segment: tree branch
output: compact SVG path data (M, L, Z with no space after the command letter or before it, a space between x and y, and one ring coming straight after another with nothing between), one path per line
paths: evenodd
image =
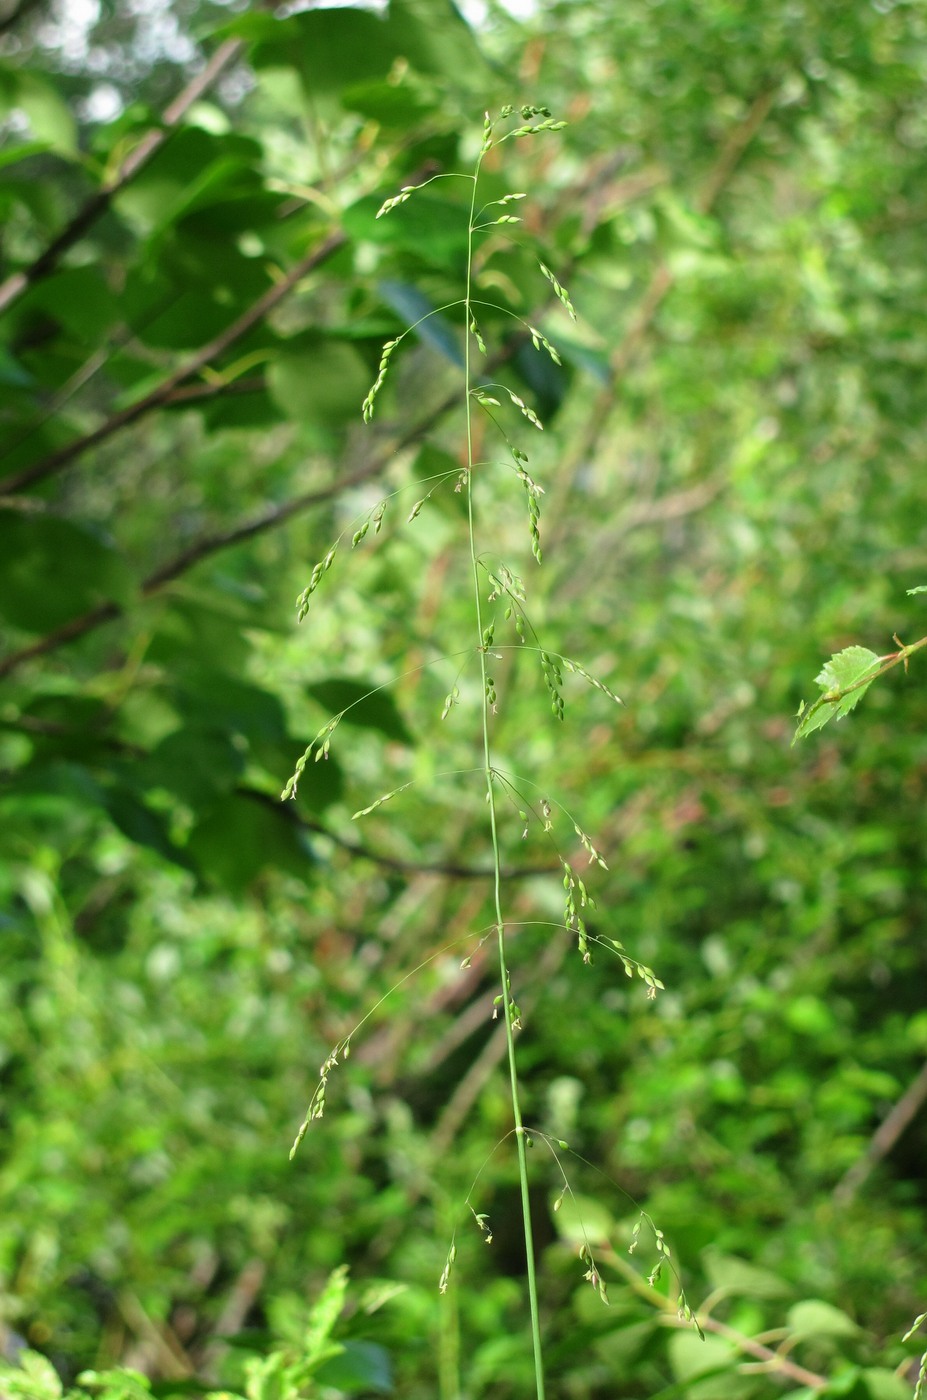
M242 40L226 40L216 51L203 69L162 113L162 125L149 131L125 158L115 176L104 184L77 212L65 227L30 266L11 275L0 286L0 314L9 309L30 287L50 274L64 253L78 241L92 224L105 212L113 199L147 163L172 133L188 110L245 49Z
M321 489L305 493L259 514L226 531L205 533L145 577L140 584L140 594L146 599L209 556L285 524L290 519L337 496L346 489L369 480L382 471L396 453L415 442L435 425L460 399L456 392L448 396L416 425L396 439L390 441L356 471ZM0 659L0 679L4 679L26 662L50 653L124 615L126 607L114 601L107 601L69 621L32 643Z
M834 1202L841 1206L848 1205L877 1164L889 1154L900 1137L927 1100L927 1061L917 1075L889 1112L874 1134L862 1156L850 1166L834 1190Z
M321 823L306 817L291 803L281 804L279 798L256 789L239 787L237 791L240 795L280 812L295 825L324 837L353 857L366 860L387 869L406 874L429 874L457 879L492 879L494 873L491 867L475 867L443 862L418 862L401 859L376 850L361 842L353 842L339 835ZM503 870L502 878L508 881L558 873L559 867L548 866L512 867Z
M705 1311L697 1311L698 1321L703 1331L712 1333L727 1340L740 1351L755 1358L770 1372L777 1373L813 1390L821 1389L828 1384L828 1377L811 1371L790 1360L783 1350L776 1351L757 1340L712 1317ZM661 1312L660 1321L665 1325L682 1330L691 1330L692 1323L678 1314L674 1296L669 1296L650 1286L625 1257L614 1249L610 1242L604 1240L598 1247L604 1260L617 1270L640 1296Z
M89 449L105 441L118 431L172 400L180 385L224 353L285 298L301 279L329 258L346 243L346 235L337 229L301 259L280 281L270 288L235 321L211 341L197 351L187 363L171 374L146 396L113 415L91 432L59 449L40 461L11 475L0 482L0 495L15 493L62 470Z
M772 1349L712 1317L699 1315L701 1328L718 1336L729 1342L740 1351L757 1359L762 1365L764 1370L781 1375L813 1390L821 1389L828 1384L828 1377L811 1371L788 1358L784 1353ZM666 1310L663 1320L669 1325L682 1329L691 1328L691 1323ZM750 1367L753 1372L760 1367Z
M429 1142L429 1148L434 1160L439 1160L448 1153L456 1135L483 1089L506 1055L505 1026L498 1024L445 1104ZM562 964L572 945L568 937L549 940L537 964L536 973L519 993L519 1004L526 1017L532 1013L540 996ZM487 1014L483 1008L483 1019Z
M207 557L277 527L314 506L332 499L348 488L362 483L378 475L396 454L419 440L459 403L461 393L456 390L449 394L410 429L389 440L358 470L317 491L305 493L270 509L224 532L206 533L145 577L140 586L142 597L148 597ZM113 601L108 601L69 621L36 641L0 659L0 681L11 674L27 661L49 653L124 615L125 607ZM490 357L486 368L492 371L514 354L522 338L514 338L507 346Z

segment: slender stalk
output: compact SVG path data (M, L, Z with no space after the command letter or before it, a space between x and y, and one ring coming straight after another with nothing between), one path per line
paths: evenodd
M474 460L471 385L471 300L473 237L478 182L484 151L480 152L474 169L469 216L465 308L465 391L466 399L468 528L482 691L482 727L483 751L493 856L494 895L500 979L520 1186L537 1400L544 1400L545 1388L533 1235L531 1221L525 1132L520 1107L512 1006L506 957L506 947L501 895L501 859L490 743L487 656L484 640L478 560L476 555L473 479Z

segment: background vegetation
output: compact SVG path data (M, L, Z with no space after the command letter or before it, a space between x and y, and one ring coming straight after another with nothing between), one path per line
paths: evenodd
M522 344L510 319L486 317L510 383L544 418L531 466L542 485L543 569L531 562L523 504L506 489L488 508L497 539L521 560L544 641L601 674L626 705L571 682L563 726L552 720L540 670L522 655L499 665L498 750L579 818L610 863L595 875L595 932L618 939L666 983L655 1003L606 958L584 967L571 939L527 930L513 941L528 1118L594 1163L566 1162L611 1293L607 1310L581 1277L576 1216L543 1149L532 1154L545 1342L555 1396L761 1400L784 1392L892 1400L912 1395L917 1340L900 1341L927 1296L925 686L896 668L850 718L791 748L795 713L826 653L859 642L880 654L924 632L925 545L927 14L918 3L545 0L520 19L494 0L463 15L443 0L392 0L384 10L26 2L2 9L0 616L0 1085L0 1315L10 1360L27 1344L65 1378L127 1364L169 1396L219 1383L255 1396L524 1397L532 1388L515 1174L509 1127L490 955L477 941L492 920L484 810L478 786L435 775L472 766L478 712L468 671L452 718L437 718L459 666L428 663L470 643L459 498L438 494L408 527L418 481L462 459L460 325L448 312L397 357L371 429L359 417L384 338L460 293L467 209L448 180L378 222L372 215L401 184L473 163L485 109L542 101L571 125L543 143L511 143L488 185L528 192L520 235L569 286L579 321L537 292L534 253L489 241L480 274L495 299L542 325L564 357L560 370ZM523 919L562 916L557 851L513 814L504 831L508 905ZM673 1280L647 1288L653 1239L626 1254L638 1212L627 1191L664 1230L708 1338L676 1328ZM431 957L364 1026L294 1164L286 1156L326 1054L394 984ZM332 568L299 630L292 603L336 536L394 491L381 531ZM278 793L304 746L334 711L387 681L288 803ZM8 1393L54 1395L58 1381L34 1359L32 1380L5 1376ZM357 827L351 813L413 777L417 787ZM487 1250L463 1203L482 1167L474 1205L494 1227ZM435 1284L458 1226L456 1276L443 1300ZM569 822L559 824L559 847L580 866Z

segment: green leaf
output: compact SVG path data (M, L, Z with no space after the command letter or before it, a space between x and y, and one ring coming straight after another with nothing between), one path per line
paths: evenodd
M14 145L0 152L0 168L7 167L31 156L49 150L49 145L46 141L36 140Z
M216 135L199 127L185 126L177 129L132 182L117 194L114 204L119 213L141 233L147 236L160 232L186 215L228 196L230 192L262 194L263 188L254 167L261 157L261 147L250 139L233 133Z
M300 833L287 809L254 797L232 794L194 828L186 849L192 859L209 881L231 894L242 894L262 871L269 868L285 871L305 878L311 867L311 858Z
M304 1337L305 1359L311 1363L317 1358L328 1341L343 1308L348 1284L348 1266L340 1265L331 1272L321 1294L312 1306Z
M719 1337L709 1336L703 1341L693 1331L685 1330L672 1333L668 1347L673 1374L679 1382L690 1382L701 1376L721 1377L734 1366L738 1356L730 1344ZM716 1393L720 1396L725 1395L724 1387L719 1387Z
M458 367L463 368L465 361L458 339L448 319L442 314L434 314L434 302L411 284L392 280L383 280L376 288L385 301L407 325L419 322L414 332L417 337L437 350Z
M0 614L21 630L35 633L49 631L103 602L126 599L131 591L131 576L120 554L100 536L80 524L48 514L34 515L0 510Z
M103 1371L88 1370L81 1373L78 1377L79 1384L100 1391L96 1400L151 1400L151 1383L148 1377L128 1367Z
M911 1387L901 1376L886 1368L878 1367L874 1368L863 1368L862 1379L871 1400L911 1400Z
M0 348L0 384L7 388L24 389L31 388L35 383L35 379L6 348Z
M407 129L422 120L433 110L433 106L424 95L408 85L397 86L385 80L353 83L343 88L340 94L340 100L343 106L387 128Z
M115 826L135 844L150 848L172 863L188 870L189 862L185 852L172 841L164 817L139 799L129 787L117 786L107 790L105 797L106 808Z
M74 760L86 763L91 756L103 753L112 745L113 710L104 700L76 693L39 693L29 699L15 719L11 715L9 722L11 728L17 729L17 721L28 730L35 761Z
M389 692L385 690L374 690L371 684L344 678L333 678L307 686L307 691L331 715L344 713L342 723L378 730L388 739L411 745L415 741Z
M261 740L271 742L287 738L286 715L277 696L261 687L214 669L196 669L188 674L175 690L174 701L178 710L201 729L217 729L225 734L239 734L249 743Z
M732 1296L776 1299L789 1296L793 1291L789 1284L770 1271L757 1267L742 1259L711 1250L706 1252L705 1261L706 1273L713 1289L719 1289Z
M816 682L823 690L832 691L837 689L844 690L856 684L870 671L880 664L880 657L863 646L852 646L832 656L816 678ZM838 712L843 715L858 702L854 699L845 710L838 705ZM865 692L860 690L857 695Z
M342 429L357 420L360 404L369 385L369 369L359 352L344 341L311 335L290 342L269 367L267 381L271 397L288 418L324 433Z
M52 84L34 73L15 70L5 65L0 70L0 113L4 116L18 109L26 115L34 137L59 155L74 156L77 150L77 130L74 118L65 100Z
M394 188L384 189L382 195L363 197L348 208L343 215L344 228L352 238L384 245L411 253L428 265L458 270L466 256L467 239L466 226L466 206L442 199L429 192L419 192L387 217L376 219L376 215L383 202L383 196L395 194ZM441 184L451 188L458 182L442 180Z
M919 594L927 593L927 585L922 585L906 590L908 596L911 596Z
M858 1335L860 1330L856 1323L845 1313L828 1302L818 1299L806 1299L796 1304L788 1311L787 1322L790 1330L798 1336L811 1337L848 1338Z
M347 1394L362 1393L391 1394L394 1388L390 1358L385 1348L373 1342L354 1340L345 1343L340 1355L325 1362L315 1374L320 1385L330 1386Z
M120 314L116 300L111 294L102 271L99 267L85 266L65 269L38 283L21 302L20 310L40 309L59 323L70 335L79 339L83 345L102 336Z
M307 96L314 99L321 93L338 93L343 87L368 80L386 79L397 55L387 24L380 16L360 8L334 7L328 9L300 13L269 24L254 25L252 16L231 26L230 30L259 29L259 40L252 53L252 61L258 69L290 66L298 72Z
M605 1244L614 1234L615 1222L607 1207L595 1198L567 1192L555 1217L557 1232L561 1238L575 1245L580 1245L588 1241L594 1247L598 1244Z
M832 656L815 679L824 694L806 710L803 704L799 714L799 721L793 741L821 728L833 718L839 719L848 714L861 700L872 680L861 684L866 676L876 672L881 664L881 658L863 646L852 646Z
M195 809L207 809L233 788L243 768L244 755L226 730L188 726L175 731L167 736L157 745L141 768L140 779L146 786L165 788L187 802Z
M41 1354L31 1350L25 1350L20 1354L18 1367L0 1360L0 1392L9 1397L20 1397L24 1400L59 1400L63 1393L62 1383L52 1363Z
M389 7L389 30L391 40L397 51L421 74L433 74L445 81L451 80L456 88L462 84L484 95L491 74L487 62L471 30L456 4L436 5L416 0L391 0Z

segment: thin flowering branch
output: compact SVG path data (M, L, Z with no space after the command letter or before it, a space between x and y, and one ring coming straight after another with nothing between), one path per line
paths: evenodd
M618 696L578 663L540 645L525 611L526 591L519 576L501 561L487 568L476 538L492 506L483 499L498 471L512 469L527 493L531 552L540 564L539 502L544 490L528 471L528 456L509 436L512 408L536 430L544 431L538 413L510 385L474 375L474 354L488 355L475 308L507 311L476 296L477 269L473 240L486 228L519 221L507 211L490 220L485 217L490 207L503 208L525 197L519 190L481 207L478 196L482 163L489 152L506 140L559 131L563 127L544 106L520 107L521 126L496 129L516 116L514 107L504 107L499 120L485 114L482 142L471 175L456 176L470 181L465 294L461 302L464 322L464 393L466 452L454 489L463 493L467 515L467 538L473 594L474 655L479 667L481 767L430 775L434 778L482 774L492 854L491 874L498 981L490 1012L500 1031L492 1043L507 1061L509 1089L518 1171L537 1400L545 1400L545 1377L526 1153L537 1140L552 1142L523 1123L515 1036L522 1031L525 1011L508 955L509 940L502 895L503 873L500 821L506 803L514 804L527 835L531 812L547 836L553 831L553 804L545 798L519 806L520 784L495 763L492 722L499 704L490 661L502 659L496 648L496 599L506 603L504 621L512 625L517 643L537 656L555 718L564 719L563 672L575 673L619 704ZM620 943L588 930L584 912L596 906L591 892L568 860L558 852L565 898L564 921L556 927L576 936L584 962L591 962L591 945L606 948L620 960L628 976L639 975L652 998L663 985L651 969L626 955ZM324 761L341 714L328 721L300 756L282 797L295 798L299 781L309 762ZM415 327L409 327L383 344L375 377L362 405L362 418L369 424L401 341ZM511 454L511 463L477 459L474 423L478 411L487 415ZM349 1041L342 1041L321 1068L319 1082L294 1143L294 1152L311 1122L322 1116L327 1082L333 1067L349 1053ZM307 616L310 601L335 563L340 538L318 559L297 602L298 621ZM376 217L402 217L401 210L427 183L406 185L382 203ZM413 778L380 794L353 814L356 821L374 814L417 783ZM560 364L559 351L533 322L516 317L534 349ZM607 1305L607 1288L587 1239L580 1253L586 1278ZM570 818L573 833L590 864L607 869L606 860L580 823ZM361 541L372 524L377 533L383 523L384 500L357 527L347 526L340 539L352 534L352 547ZM577 314L566 287L546 264L540 263L541 274L573 320ZM488 1217L470 1204L476 1181L465 1202L486 1244L493 1240ZM650 1280L654 1285L670 1253L661 1232L654 1228L657 1258ZM445 1293L457 1255L456 1239L451 1241L437 1286ZM455 682L446 695L441 720L462 704L461 686ZM413 504L407 519L414 522L439 483ZM680 1292L680 1306L690 1322L693 1316ZM525 645L529 634L537 645Z

